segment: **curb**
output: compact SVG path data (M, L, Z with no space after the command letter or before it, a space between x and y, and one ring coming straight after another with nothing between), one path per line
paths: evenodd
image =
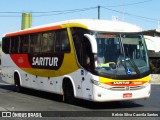
M153 84L160 84L160 74L151 74L150 76L151 80L150 83Z

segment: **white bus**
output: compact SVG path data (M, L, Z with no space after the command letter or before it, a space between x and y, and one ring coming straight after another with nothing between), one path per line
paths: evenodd
M3 51L2 58L2 79L8 83L16 85L19 88L24 87L63 95L64 101L71 103L77 98L100 102L109 101L116 101L149 98L151 90L149 72L149 65L146 45L140 28L134 25L128 23L117 21L83 19L78 20L73 20L55 23L10 33L5 34L2 41L2 47Z

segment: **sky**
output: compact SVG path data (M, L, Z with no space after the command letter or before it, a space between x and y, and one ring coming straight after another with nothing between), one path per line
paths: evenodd
M144 30L152 29L156 29L160 27L160 12L159 14L160 9L159 4L160 6L160 0L0 0L0 35L1 39L2 37L5 33L21 30L21 17L22 13L27 12L32 13L32 26L44 25L45 24L61 21L73 19L88 19L86 18L93 19L97 19L98 17L98 6L100 6L100 19L112 20L114 18L118 19L116 20L127 22L139 26Z

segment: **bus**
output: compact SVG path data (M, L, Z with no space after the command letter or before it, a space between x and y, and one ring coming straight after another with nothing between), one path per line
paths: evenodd
M34 89L47 92L59 94L63 96L63 100L68 103L73 103L76 98L97 102L118 101L138 99L145 99L149 97L151 92L150 77L149 78L150 71L146 45L142 32L141 34L142 29L135 25L119 21L86 19L78 19L74 20L69 20L36 27L5 34L2 40L2 79L8 83L15 85L19 90L23 87Z

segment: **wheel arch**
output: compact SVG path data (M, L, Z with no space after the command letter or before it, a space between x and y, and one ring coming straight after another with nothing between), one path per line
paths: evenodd
M74 97L76 96L76 85L74 81L71 76L66 75L66 76L63 77L62 84L62 90L63 92L63 87L64 81L70 81L72 85L73 89Z
M22 86L21 76L19 71L17 70L15 70L14 73L14 81L15 85L17 81L18 82L17 80L16 82L16 77L18 76L19 77L19 85Z

